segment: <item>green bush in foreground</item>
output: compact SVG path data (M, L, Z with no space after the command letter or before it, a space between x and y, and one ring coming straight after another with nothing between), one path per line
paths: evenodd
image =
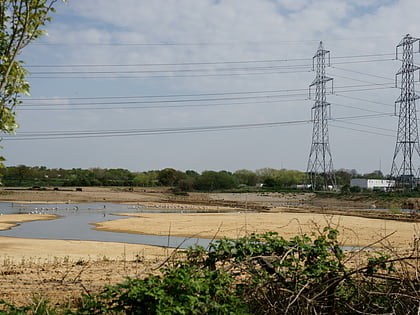
M236 240L224 239L214 242L207 251L200 247L186 251L186 259L172 267L163 268L161 276L149 276L143 280L129 279L122 284L108 288L98 297L85 297L84 307L78 310L75 314L90 314L112 311L131 314L317 314L382 313L407 314L416 313L420 299L416 296L420 285L406 273L402 278L394 267L395 263L415 259L411 257L394 259L382 254L373 255L365 265L357 269L346 267L344 254L337 240L338 230L325 228L323 232L314 239L305 235L286 240L276 233L269 233L241 238Z
M348 266L347 259L337 240L338 230L327 227L316 238L303 235L286 240L276 233L253 235L235 240L225 239L215 241L208 250L199 247L185 251L183 259L173 262L169 266L162 268L160 275L149 275L143 279L127 278L125 282L112 286L107 286L99 295L84 295L78 307L71 310L49 309L42 305L47 314L385 314L417 314L420 298L420 285L416 276L418 271L418 257L413 254L403 257L386 255L382 253L371 254L364 264L353 269ZM5 305L5 313L16 314L42 314L36 312L34 307L17 308L12 305Z
M100 314L108 312L135 314L207 314L211 313L226 314L244 314L246 309L244 304L233 290L232 279L227 273L221 270L211 270L188 263L182 263L175 268L171 267L162 270L162 276L151 275L144 279L133 279L129 278L124 282L115 286L109 286L100 296L92 297L85 296L84 305L75 314Z

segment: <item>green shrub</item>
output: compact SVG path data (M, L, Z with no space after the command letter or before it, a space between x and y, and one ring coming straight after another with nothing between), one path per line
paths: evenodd
M252 235L234 240L224 239L216 241L210 245L208 250L198 247L186 250L182 260L173 262L168 266L162 268L159 275L149 275L142 279L128 278L122 283L112 286L107 286L102 293L95 295L84 295L78 308L71 311L62 309L55 314L303 314L416 314L420 303L420 283L417 277L419 260L414 251L406 257L375 252L360 266L351 269L346 262L346 256L337 239L338 231L327 226L317 235L301 235L288 240L273 232ZM42 314L36 311L42 308L52 314L52 310L48 310L47 303L38 303L39 309L32 306L18 308L3 301L6 314Z
M91 297L85 296L84 306L79 309L75 314L101 314L105 312L110 312L132 314L246 314L246 307L239 297L235 294L231 276L222 270L211 270L186 262L174 267L163 268L161 276L151 275L144 279L135 279L129 278L124 282L115 286L109 286L99 296Z

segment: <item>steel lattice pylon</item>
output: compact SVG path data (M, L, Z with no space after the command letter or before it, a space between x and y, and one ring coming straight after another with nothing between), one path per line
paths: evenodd
M415 91L414 76L415 71L419 70L420 68L414 65L413 50L413 44L420 39L414 38L407 34L396 47L396 57L398 60L398 51L402 48L402 66L396 75L396 87L399 75L401 77L400 88L401 89L399 98L395 101L395 112L397 112L397 103L399 103L399 117L397 133L397 138L391 170L391 177L395 179L397 188L408 189L413 189L417 184L419 175L418 168L420 159L420 152L415 99L419 98Z
M333 165L329 142L328 125L329 114L328 109L330 105L326 100L326 90L327 82L332 81L332 78L326 76L325 71L326 65L326 59L328 56L328 67L330 64L330 52L323 49L323 43L320 42L319 47L313 59L313 70L316 70L316 77L310 86L310 93L312 87L315 86L315 102L312 111L313 130L311 147L307 169L308 179L313 190L320 189L327 190L330 186L335 187L335 177L333 171Z

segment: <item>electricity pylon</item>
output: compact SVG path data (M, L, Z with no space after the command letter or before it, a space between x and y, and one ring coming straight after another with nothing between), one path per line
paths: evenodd
M402 48L402 66L396 75L396 79L395 83L397 88L398 77L400 76L400 95L395 104L395 115L397 111L397 104L399 104L399 117L396 143L391 170L391 177L395 179L395 184L398 189L412 189L417 186L419 174L418 169L420 159L420 152L415 99L419 98L415 91L414 76L415 71L419 70L420 68L414 65L413 48L413 44L419 41L419 38L414 38L407 34L396 47L396 59L398 59L398 52Z
M315 101L312 110L312 118L313 126L312 141L307 170L308 179L311 186L312 190L322 189L327 191L331 186L335 188L335 176L333 172L333 165L329 142L328 125L329 113L328 109L330 105L326 100L326 90L327 82L334 80L326 76L325 72L326 64L326 59L328 56L328 66L330 66L330 52L323 48L323 43L320 42L319 47L313 59L313 71L316 66L316 76L309 88L309 94L311 94L311 88L315 86Z

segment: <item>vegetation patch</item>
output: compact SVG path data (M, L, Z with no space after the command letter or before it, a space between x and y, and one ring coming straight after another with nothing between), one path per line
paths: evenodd
M356 253L344 253L337 240L338 230L326 227L316 235L300 235L287 240L273 232L245 237L238 239L224 239L216 241L206 250L201 247L192 248L183 252L181 258L171 260L161 269L159 274L151 274L141 278L128 278L122 283L106 287L99 293L86 293L79 299L77 305L67 308L49 306L47 300L34 300L30 305L19 307L2 301L3 314L270 314L416 314L420 300L419 294L420 284L417 276L419 259L416 244L412 252L402 256L395 252L363 252L365 256L358 264L354 264Z

